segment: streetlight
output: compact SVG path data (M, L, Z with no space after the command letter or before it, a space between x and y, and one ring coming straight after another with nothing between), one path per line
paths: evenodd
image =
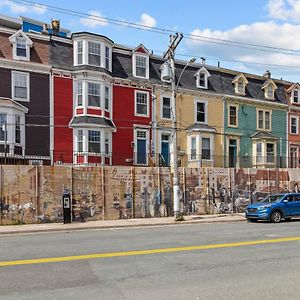
M171 169L173 172L173 196L174 212L174 216L176 221L181 221L183 217L180 211L179 186L179 180L177 146L177 128L176 105L176 97L179 84L182 76L184 72L188 65L195 62L197 58L191 58L185 65L180 74L176 85L176 81L175 72L176 70L174 60L174 55L170 55L167 62L163 64L162 69L162 78L165 80L170 80L171 82L172 98L171 96L172 104L172 133L173 137L171 147Z

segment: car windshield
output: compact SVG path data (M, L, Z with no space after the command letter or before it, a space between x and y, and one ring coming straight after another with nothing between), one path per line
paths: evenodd
M273 203L280 202L281 198L285 195L279 194L277 195L272 195L268 196L260 201L260 202L267 203Z

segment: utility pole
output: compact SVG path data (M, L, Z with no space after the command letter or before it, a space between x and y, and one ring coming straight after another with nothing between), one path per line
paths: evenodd
M176 95L177 91L175 71L176 71L174 59L175 57L175 51L177 47L181 41L184 35L176 33L175 35L170 35L170 44L168 49L164 56L166 58L170 68L171 74L170 73L172 96L171 95L172 111L172 143L170 151L171 153L171 171L173 174L173 196L174 216L176 221L182 220L182 215L180 211L179 186L178 156L177 153L178 149L177 144L177 127L176 104Z

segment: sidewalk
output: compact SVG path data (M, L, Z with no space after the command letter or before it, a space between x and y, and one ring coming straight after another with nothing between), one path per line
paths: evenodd
M18 225L0 226L0 235L11 234L33 233L46 232L68 231L73 230L102 229L116 228L135 227L155 226L184 224L205 223L230 222L245 221L244 213L237 213L235 214L205 215L195 215L185 216L185 221L176 222L173 217L150 218L140 219L130 219L89 221L87 222L66 224L58 223L36 224L22 225Z

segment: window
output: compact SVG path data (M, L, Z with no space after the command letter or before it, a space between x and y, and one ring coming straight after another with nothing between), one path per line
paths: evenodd
M272 84L269 84L267 88L267 98L271 98L270 99L274 98L274 90Z
M211 147L210 138L202 138L202 159L209 160L211 159Z
M21 120L20 116L16 115L15 118L15 143L16 143L20 144L21 142L21 125L20 118Z
M15 40L17 41L16 46L16 55L19 57L27 57L27 48L26 39L22 37L19 37Z
M101 152L100 141L100 131L96 131L90 130L88 132L88 151L91 153L99 153Z
M204 102L196 102L196 122L198 122L205 123L206 121L206 103Z
M171 99L168 97L163 97L162 100L162 118L169 119L171 119Z
M106 131L105 136L105 154L108 155L109 155L109 151L110 153L109 148L110 148L109 145L109 135Z
M297 89L293 91L293 101L294 103L298 103L299 101L299 89L298 91Z
M237 113L237 106L230 105L229 108L229 126L238 126Z
M110 51L109 47L105 46L105 68L108 70L110 70Z
M244 82L242 78L241 77L238 81L237 85L237 89L238 93L244 93Z
M148 116L148 93L136 91L135 96L135 100L136 104L135 105L135 109L136 115L147 116Z
M77 44L77 64L79 65L83 64L83 43L82 41L78 41Z
M13 88L12 95L13 93L13 98L17 100L24 101L29 100L29 75L28 73L16 72L13 71L12 74L12 84Z
M270 130L271 128L271 112L269 111L262 110L258 110L258 121L257 125L259 130Z
M274 144L272 143L268 143L267 142L266 147L267 163L274 163L275 156L274 153Z
M7 141L7 115L5 114L0 114L0 141L4 141L3 142Z
M77 85L77 106L82 106L83 103L82 102L83 93L82 86L82 82L78 82Z
M88 53L89 65L100 66L101 66L101 44L96 42L88 42Z
M105 86L105 110L109 110L110 100L110 88L107 86Z
M199 73L199 87L204 88L206 88L207 84L206 81L207 83L206 78L206 74L204 73Z
M96 83L93 83L89 82L88 85L88 106L92 106L99 107L101 106L100 91L100 84Z
M263 163L262 148L262 143L257 143L256 146L256 160L257 164Z
M83 130L78 130L77 139L77 151L79 152L83 152Z
M293 134L298 134L298 117L295 117L291 116L290 121L290 133Z
M191 140L191 155L190 159L192 160L196 160L196 152L197 154L196 145L196 137L192 137Z
M146 57L144 56L136 56L136 76L145 78L146 76Z

